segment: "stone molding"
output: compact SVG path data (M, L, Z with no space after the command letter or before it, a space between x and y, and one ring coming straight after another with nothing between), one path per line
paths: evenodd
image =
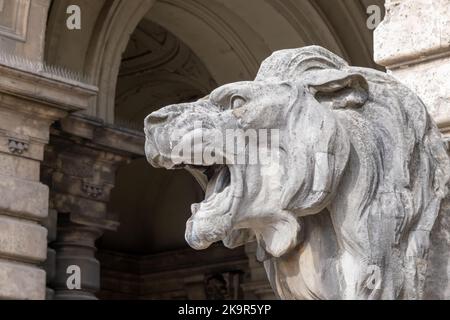
M14 67L4 64L8 62L0 60L0 72L2 76L0 79L0 92L2 96L6 95L19 96L23 99L28 99L33 105L24 110L28 110L32 113L38 111L32 106L38 103L42 106L48 106L47 109L54 108L53 113L60 111L52 117L55 119L59 119L63 117L64 113L84 110L88 107L89 99L96 96L98 90L96 87L59 75L57 71L42 71L42 64L30 62L29 64L21 62L13 66ZM11 105L12 108L17 108L19 104L12 101L8 103L9 99L2 104ZM2 99L6 100L6 97Z

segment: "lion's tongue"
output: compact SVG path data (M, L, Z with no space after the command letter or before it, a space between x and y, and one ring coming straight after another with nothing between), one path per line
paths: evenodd
M215 173L209 182L208 182L205 194L205 200L201 203L195 203L191 205L191 210L193 216L199 211L202 204L205 206L209 207L209 204L213 204L217 197L230 183L230 173L228 167L224 166L217 169Z
M207 187L205 200L203 202L191 205L192 217L187 221L185 237L190 246L196 249L203 249L208 247L211 243L222 240L231 227L231 216L226 214L231 210L231 203L229 199L230 191L230 172L227 166L217 167L216 172L208 183Z
M230 174L229 170L227 166L221 166L223 167L218 167L215 173L210 181L208 182L205 194L205 201L211 200L210 199L210 198L219 193L223 191L230 183Z

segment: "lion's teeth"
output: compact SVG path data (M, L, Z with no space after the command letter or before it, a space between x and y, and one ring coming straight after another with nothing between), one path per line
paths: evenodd
M191 212L194 216L197 213L200 208L200 204L199 203L195 203L191 205Z

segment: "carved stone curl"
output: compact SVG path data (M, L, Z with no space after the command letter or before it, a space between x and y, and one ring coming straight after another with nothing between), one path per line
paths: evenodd
M148 116L146 120L146 155L152 165L169 169L186 168L198 178L205 172L207 176L205 201L192 207L193 214L187 223L186 239L193 248L202 249L217 241L222 241L230 248L255 240L258 244L258 258L263 261L273 289L282 299L405 299L450 298L449 279L450 226L448 208L441 204L447 195L450 172L449 158L440 134L418 96L389 75L370 69L351 67L342 59L320 46L277 51L263 62L255 81L233 83L216 89L207 97L196 102L168 106ZM209 133L212 128L227 129L279 129L279 156L276 165L216 164L173 161L173 148L181 143L190 143L203 131L203 149L215 144ZM202 121L202 128L195 127L195 121ZM174 134L181 129L185 135Z
M83 180L82 187L82 191L87 195L92 198L98 198L102 196L104 187L100 185L94 184L84 181Z
M9 138L8 141L8 146L9 150L11 153L21 155L27 151L28 151L29 146L29 142L27 141L20 140L15 138Z

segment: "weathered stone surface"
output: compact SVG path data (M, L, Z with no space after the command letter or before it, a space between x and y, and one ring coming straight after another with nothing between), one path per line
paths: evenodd
M450 0L386 0L386 15L384 21L379 25L375 31L375 45L374 49L375 61L382 65L400 65L405 63L405 61L416 62L432 58L433 55L437 56L450 49Z
M255 81L229 84L215 90L207 97L196 102L168 106L148 116L146 120L146 155L152 165L168 169L187 168L206 184L206 200L192 206L193 213L187 224L186 239L194 249L204 249L214 242L222 240L230 248L257 239L257 259L263 261L273 288L279 297L286 299L404 299L450 298L447 292L450 275L448 270L450 242L446 210L440 209L442 200L448 195L450 163L441 135L418 96L391 76L374 70L348 66L345 61L323 48L315 46L276 52L263 62ZM220 157L230 158L232 154L213 138L213 130L279 129L279 145L271 151L274 156L268 164L219 163ZM192 145L203 154L212 147L219 156L212 162L196 162L173 151ZM249 153L250 143L237 153Z
M13 176L20 179L35 181L39 181L39 174L40 162L11 155L0 153L0 175L5 176Z
M46 293L45 285L46 279L45 271L36 267L15 262L0 259L0 299L12 299L41 300L45 299Z
M27 216L33 219L37 220L45 218L48 213L48 200L49 192L48 187L38 182L23 180L5 176L1 176L0 179L0 204L0 212L7 212L23 216Z
M450 121L450 89L448 85L448 79L450 72L450 0L416 0L412 1L402 0L387 0L386 5L386 16L384 20L377 28L374 33L374 60L379 64L386 67L389 73L406 85L422 99L436 122L441 127Z
M41 244L45 243L47 235L47 230L38 224L21 219L3 216L0 216L0 254L15 258L16 259L21 259L26 261L41 262L46 259L46 248Z
M419 64L412 65L407 68L400 68L392 71L392 74L420 96L428 108L429 111L435 121L440 124L450 120L450 86L448 85L450 72L450 58L444 58L446 59L435 60Z
M56 241L51 244L56 252L56 264L55 275L51 282L51 287L55 290L54 300L60 300L73 299L77 300L82 299L91 300L95 299L95 293L100 289L100 266L98 261L95 257L96 248L94 243L101 235L103 231L101 229L73 223L69 220L70 216L63 215L59 217L58 226L58 235ZM69 278L73 273L68 272L71 266L79 267L80 288L69 288L67 284Z

